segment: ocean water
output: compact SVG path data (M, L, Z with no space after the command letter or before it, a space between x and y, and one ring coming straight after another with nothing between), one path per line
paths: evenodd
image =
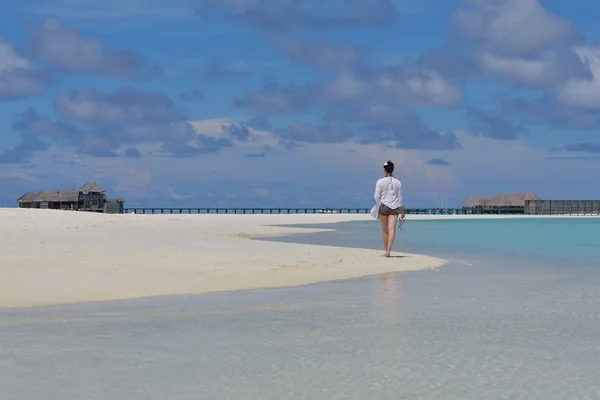
M600 290L597 224L594 220L512 221L408 221L399 236L397 249L447 256L455 261L440 270L387 274L299 287L36 308L24 310L0 310L0 399L328 399L491 399L564 400L600 398L600 373L596 369L600 353ZM367 223L336 224L337 231L276 239L379 248L377 224Z
M472 262L492 262L510 260L527 261L531 266L540 264L544 267L585 266L600 266L600 218L521 218L499 219L411 220L409 215L402 230L398 230L393 250L438 256L453 260L468 260ZM378 249L383 249L380 226L377 220L332 224L310 225L304 226L333 229L333 232L324 232L306 235L294 235L274 240Z

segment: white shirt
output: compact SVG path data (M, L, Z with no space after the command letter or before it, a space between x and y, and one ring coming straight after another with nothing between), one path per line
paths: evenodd
M379 179L376 183L374 198L377 203L380 203L385 205L392 209L396 209L397 208L403 206L403 202L401 190L401 184L400 180L390 176Z

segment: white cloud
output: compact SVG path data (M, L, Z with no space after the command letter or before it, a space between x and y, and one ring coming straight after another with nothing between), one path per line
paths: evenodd
M509 82L539 88L553 88L572 77L582 78L589 74L587 67L570 51L573 46L581 42L582 38L573 23L546 10L539 0L463 0L462 5L453 14L455 33L471 47L472 53L484 72L498 76Z
M548 87L564 81L571 75L570 67L578 68L565 57L561 57L556 51L548 51L543 53L538 57L529 58L497 56L493 54L485 53L480 57L483 68L487 71L494 74L498 74L518 83L524 83L540 87Z
M453 16L455 27L459 33L478 42L481 46L497 54L514 55L523 55L548 49L558 45L570 43L576 39L577 33L572 23L547 11L538 0L465 0L462 7L457 8Z
M585 176L589 171L589 162L569 163L567 169L564 162L546 159L559 153L530 147L521 141L499 141L473 136L466 132L455 131L463 146L463 150L407 150L387 148L381 145L337 144L320 144L299 146L290 152L276 146L263 158L249 158L244 156L251 145L258 148L277 140L266 131L254 131L251 141L229 148L224 148L220 153L184 158L145 156L136 159L75 156L71 148L53 147L47 152L36 153L31 164L44 167L26 167L7 164L0 165L0 178L22 180L23 192L53 188L74 187L92 179L112 189L110 195L123 196L132 204L146 198L145 204L169 201L189 201L207 205L233 204L222 198L231 198L239 208L250 202L294 206L317 206L326 201L336 204L369 206L372 201L374 183L382 174L382 164L390 158L396 165L396 174L402 181L409 206L433 205L439 205L440 195L452 198L462 197L469 193L482 195L506 192L548 189L540 195L551 197L561 191L579 188L581 181L577 176ZM202 133L229 119L193 122ZM430 166L424 162L433 158L439 158L450 162L450 166ZM553 188L554 182L563 182L561 188ZM15 198L23 193L15 193Z
M189 122L198 134L216 138L223 137L227 133L223 131L223 127L233 123L243 122L244 118L232 117L223 117L219 118L215 118ZM238 148L244 148L249 150L254 149L262 149L265 145L278 148L281 147L277 139L272 134L267 131L247 127L251 135L248 141L235 143Z
M38 94L44 91L47 85L47 78L26 58L18 54L14 49L12 44L4 40L0 36L0 98L12 98L23 97Z
M72 73L88 74L120 78L152 78L161 74L162 70L156 66L146 69L146 60L138 53L130 50L112 49L106 47L99 40L83 36L54 17L49 17L44 20L41 26L30 24L26 27L27 44L30 51L36 59L52 64Z
M31 68L31 63L25 58L17 54L14 49L11 43L5 41L0 38L0 72L16 69L27 69Z
M600 46L582 46L574 49L583 62L588 65L592 74L592 79L578 79L572 78L556 90L556 95L558 100L565 105L578 108L594 111L600 110Z
M380 100L386 99L392 104L399 106L421 106L426 105L448 107L456 106L462 100L462 90L446 81L438 72L431 70L423 70L407 69L396 66L377 70L366 76L360 76L350 73L342 73L335 81L324 87L324 94L333 103L340 101L365 98Z

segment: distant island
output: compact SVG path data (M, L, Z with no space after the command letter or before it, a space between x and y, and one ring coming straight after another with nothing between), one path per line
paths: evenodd
M125 200L122 198L107 198L104 189L95 182L90 182L77 189L49 191L42 191L36 194L32 192L26 193L17 200L19 208L50 209L106 213L113 214L118 214L123 213Z

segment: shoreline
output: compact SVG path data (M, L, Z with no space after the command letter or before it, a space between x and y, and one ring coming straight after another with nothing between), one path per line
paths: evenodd
M369 214L157 214L151 215L83 213L70 211L0 208L0 251L3 255L0 271L0 309L11 309L103 301L136 299L177 295L191 295L255 289L291 287L396 272L439 268L448 262L440 258L397 252L392 253L405 257L389 259L383 257L383 250L375 250L253 240L248 238L265 238L327 231L331 229L279 226L284 225L323 224L361 220L376 222Z
M427 255L392 252L405 258L385 259L381 250L254 240L336 230L330 227L306 227L301 225L322 225L356 221L368 221L378 224L369 214L326 213L322 214L105 214L52 210L0 208L0 252L4 255L0 267L0 309L17 308L182 295L193 295L246 290L290 287L397 272L434 269L447 264L451 261ZM407 215L408 220L512 219L595 218L599 216L455 215L414 215Z

